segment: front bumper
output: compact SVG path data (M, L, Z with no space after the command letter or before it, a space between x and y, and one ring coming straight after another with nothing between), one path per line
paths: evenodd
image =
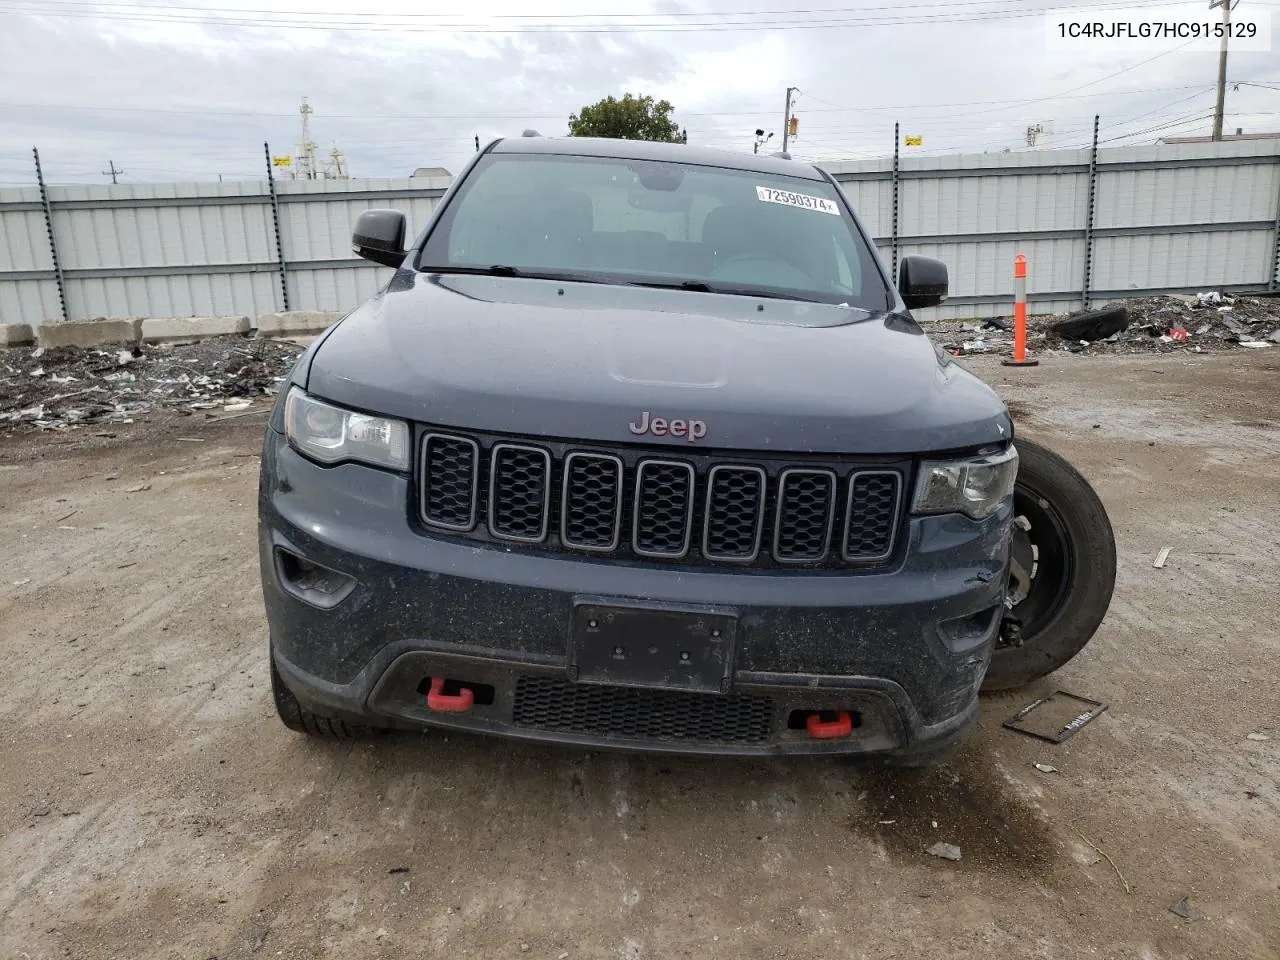
M281 436L269 430L264 447L259 509L262 580L276 670L304 707L385 726L443 726L529 739L626 749L745 754L914 751L961 736L976 713L977 695L999 627L1006 582L1011 507L978 524L958 515L911 519L905 558L897 567L871 573L717 570L625 564L547 551L495 548L431 538L415 530L413 495L409 478L356 465L321 467L293 452ZM722 695L631 689L572 682L568 667L569 626L575 601L584 597L710 607L737 615L738 635L730 689ZM281 550L352 578L342 600L326 610L306 601L277 558ZM467 712L445 713L429 709L425 694L432 676L459 681L478 693ZM805 716L818 711L849 714L851 731L836 739L814 739L805 727Z

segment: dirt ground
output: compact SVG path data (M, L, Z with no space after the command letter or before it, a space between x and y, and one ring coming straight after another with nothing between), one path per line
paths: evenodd
M346 958L439 957L661 960L668 958L1280 958L1280 563L1280 347L1248 354L1050 358L1038 369L1010 370L989 359L966 361L1007 396L1021 430L1067 455L1096 485L1116 525L1120 573L1111 614L1093 643L1051 683L1112 705L1065 745L1052 746L1001 728L1001 722L1052 684L983 700L980 730L954 765L929 771L879 774L824 760L758 762L626 757L435 734L352 744L313 743L282 728L269 705L265 634L253 537L260 414L218 423L171 419L0 441L0 662L0 958ZM924 853L936 841L958 844L964 859L950 863ZM1166 568L1151 565L1162 546L1173 548ZM1169 910L1186 897L1186 919Z

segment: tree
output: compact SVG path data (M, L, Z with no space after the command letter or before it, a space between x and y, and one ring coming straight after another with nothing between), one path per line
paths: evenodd
M627 92L620 100L610 96L582 108L578 114L571 114L569 121L570 136L596 137L678 143L685 142L685 136L670 116L673 109L672 104L665 100L655 102L651 96L644 95L637 97Z

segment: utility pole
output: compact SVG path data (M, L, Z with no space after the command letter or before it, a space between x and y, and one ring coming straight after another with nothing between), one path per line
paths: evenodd
M788 152L788 147L791 117L792 107L792 97L793 93L799 90L795 87L788 87L786 90L786 103L784 117L782 151L784 153Z
M109 161L109 171L102 171L102 175L111 177L113 185L118 185L118 176L126 172L124 170L115 168L113 161Z
M1211 140L1219 142L1222 138L1226 84L1226 74L1228 47L1228 40L1230 32L1230 18L1231 0L1210 0L1210 10L1221 5L1224 29L1220 44L1219 66L1218 70L1216 103Z

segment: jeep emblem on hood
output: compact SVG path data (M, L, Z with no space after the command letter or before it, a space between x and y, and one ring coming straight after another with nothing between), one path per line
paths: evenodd
M651 418L649 411L643 411L638 421L628 423L629 431L636 435L650 434L656 437L668 437L682 438L691 444L707 435L707 425L703 420L677 418L669 421L665 419L656 417Z

